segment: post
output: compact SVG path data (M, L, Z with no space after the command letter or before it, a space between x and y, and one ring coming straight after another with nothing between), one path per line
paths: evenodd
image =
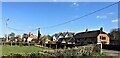
M6 22L6 42L8 42L8 21L9 19L7 17Z
M101 43L101 55L102 53L102 41Z
M101 42L101 55L102 53L102 36L100 40Z
M57 48L57 43L56 45L56 50Z

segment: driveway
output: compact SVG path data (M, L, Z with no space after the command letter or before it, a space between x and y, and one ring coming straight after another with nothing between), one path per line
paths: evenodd
M118 56L118 58L120 58L120 51L111 50L103 49L102 51L108 55L109 56Z

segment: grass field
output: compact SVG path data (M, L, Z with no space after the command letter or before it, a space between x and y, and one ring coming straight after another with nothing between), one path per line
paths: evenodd
M7 55L11 55L11 54L14 55L14 54L22 54L22 55L33 55L31 53L38 53L38 52L43 52L43 50L52 51L53 52L53 49L50 49L50 48L40 48L40 47L35 47L35 46L8 46L8 45L7 46L0 46L1 49L3 50L0 50L0 52L2 52L2 55L0 55L0 56L6 55L7 56ZM63 50L56 50L56 51L59 51L59 53L58 52L51 53L51 52L44 52L47 53L47 55L50 55L55 53L58 55L62 52L62 55L66 56L66 55L70 56L71 53L73 53L73 55L76 55L77 52L79 52L79 54L84 53L80 51L78 51L73 49L70 52L69 49L68 50L64 50L64 51ZM106 54L103 53L103 54L100 54L99 53L95 55L98 55L98 56L106 56ZM60 51L62 51L60 52ZM75 51L76 51L76 52ZM74 53L75 53L75 54ZM37 54L36 54L37 55ZM46 54L45 54L46 55ZM93 55L94 55L94 54Z
M45 48L34 47L36 46L0 46L1 47L2 47L2 50L0 52L2 52L2 55L8 55L12 53L13 54L17 54L15 53L21 54L25 54L37 52L40 52L44 50L49 50Z

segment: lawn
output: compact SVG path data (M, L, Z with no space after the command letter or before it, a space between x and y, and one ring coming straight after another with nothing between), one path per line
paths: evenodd
M13 54L17 54L15 53L21 54L25 54L37 52L42 52L43 50L47 50L49 49L37 47L33 46L0 46L1 47L2 47L2 55L8 55L12 53ZM0 52L1 52L1 51L0 50Z
M43 50L46 50L50 52L45 52L45 54L44 55L51 55L51 54L54 54L53 56L55 55L63 55L66 56L67 55L70 56L72 52L72 55L75 55L76 56L77 54L76 53L78 53L78 55L83 55L81 53L84 53L82 52L83 51L83 48L79 49L78 50L72 49L70 51L68 48L67 50L61 50L61 49L55 50L53 51L53 49L50 49L50 48L40 48L40 47L35 47L35 46L9 46L7 45L7 46L0 46L0 48L2 48L2 50L0 50L0 52L2 52L2 55L6 55L7 56L7 55L11 55L12 54L13 55L13 54L22 54L22 55L26 55L27 54L27 55L33 55L31 53L35 53L35 55L38 55L38 54L36 54L36 53L38 53L38 52L43 52L44 53ZM103 53L103 54L99 54L99 53L96 54L95 55L101 56L100 57L106 56L106 54ZM84 50L84 51L87 51L88 52L89 50L88 51L87 50ZM78 50L82 50L82 51L78 51ZM89 47L86 47L86 48L89 48ZM54 52L54 53L53 52ZM78 53L79 52L79 53ZM92 53L92 52L91 52ZM87 55L87 54L86 55ZM93 55L94 55L94 54ZM1 55L0 56L1 56Z

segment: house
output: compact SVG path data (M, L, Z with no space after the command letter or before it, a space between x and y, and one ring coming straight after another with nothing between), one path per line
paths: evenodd
M74 35L76 33L72 32L62 32L64 33L60 33L59 37L59 41L58 39L57 43L66 44L75 44L75 40Z
M49 35L41 35L40 41L40 45L44 46L45 48L46 46L47 45L51 43L51 36Z
M59 35L58 34L54 34L52 37L53 40L51 41L58 41L59 37Z
M102 27L101 26L100 30L87 31L89 30L87 28L85 32L76 33L74 37L76 40L76 44L79 45L92 44L100 44L102 42L104 44L109 44L109 40L110 40L107 34L107 33L104 32Z
M29 34L25 33L22 35L22 41L25 42L30 42L34 39L37 39L37 36L29 32Z
M0 45L4 45L5 43L5 38L3 37L4 38L0 38Z
M17 35L15 38L15 42L22 41L22 39L20 35Z
M53 41L50 42L54 42L56 43L51 45L54 46L56 48L64 48L65 46L68 47L73 47L73 46L75 43L74 33L75 34L74 32L59 32L61 33L56 33L56 34L52 36Z
M33 39L37 39L37 37L33 34L29 34L28 37L27 42L31 42Z
M27 42L28 36L28 34L24 33L22 36L22 42Z

